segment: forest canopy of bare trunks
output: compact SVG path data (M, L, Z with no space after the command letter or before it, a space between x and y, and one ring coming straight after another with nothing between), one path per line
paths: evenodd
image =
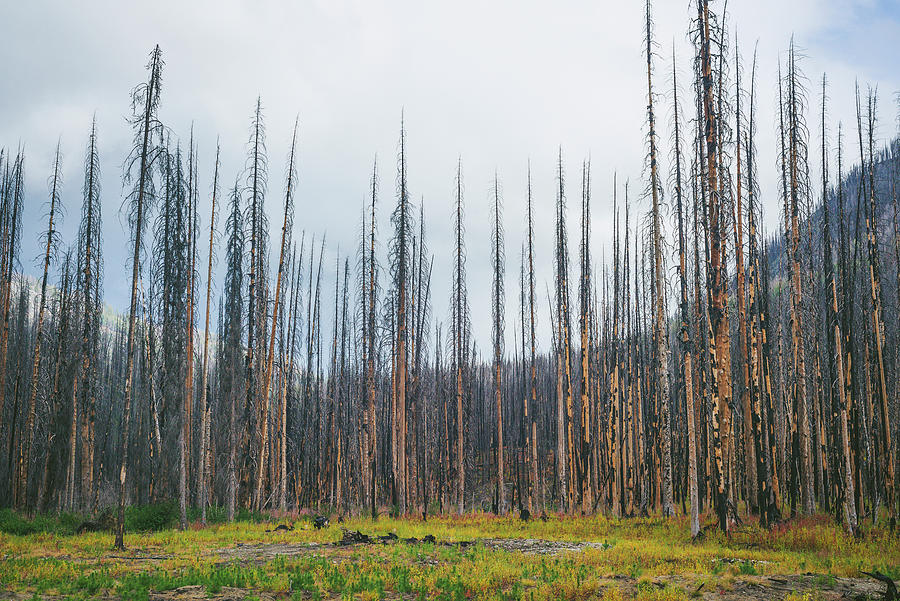
M798 513L829 512L853 533L862 519L895 521L900 362L900 138L878 138L894 119L877 113L877 88L856 86L857 120L844 124L829 119L826 75L805 73L792 41L780 57L776 100L777 166L757 164L757 63L730 38L723 4L694 0L688 33L695 55L661 71L648 0L646 7L646 125L644 179L638 186L617 183L598 200L589 160L568 171L560 151L553 198L533 198L529 164L526 198L504 198L499 175L491 182L491 307L471 307L467 293L463 162L455 166L451 247L440 251L453 264L450 303L434 298L425 213L407 186L407 131L401 119L396 163L373 165L355 253L324 262L325 239L295 223L298 125L280 177L272 177L262 102L251 113L244 170L221 174L217 140L213 181L198 181L198 139L178 136L157 117L164 94L164 59L158 46L149 55L145 78L131 93L133 148L124 161L130 297L128 312L118 317L103 311L103 219L101 211L99 132L88 131L81 186L61 182L59 148L51 171L38 279L22 276L21 237L26 160L23 150L0 149L0 481L0 504L28 512L97 510L118 504L117 545L122 546L124 506L178 499L183 528L189 507L225 507L230 520L239 509L409 515L468 511L606 513L618 516L689 514L694 536L706 511L724 531L749 518L768 525ZM555 202L554 256L535 255L533 206ZM598 203L614 210L614 237L601 263L591 242L591 215ZM766 194L766 205L779 210L779 231L764 234L758 170L777 169L780 186ZM492 312L491 340L475 341L469 317L472 310ZM63 202L80 222L75 240L60 240L57 233ZM526 203L526 223L504 221L503 203ZM505 248L504 229L525 231L523 248ZM535 264L553 261L553 281L536 282ZM536 341L537 321L550 322L553 340ZM267 216L263 200L273 195L282 210ZM224 262L224 279L213 282L215 256ZM581 204L575 224L566 221L573 201ZM323 271L334 269L334 289L323 285ZM671 152L659 157L662 136L670 137Z

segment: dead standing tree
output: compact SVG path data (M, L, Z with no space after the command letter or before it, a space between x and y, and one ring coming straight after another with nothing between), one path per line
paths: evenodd
M663 263L663 239L662 224L660 219L662 188L659 180L654 99L652 84L652 23L650 9L650 0L646 1L646 27L645 34L646 50L648 102L647 107L650 183L650 194L652 202L653 285L653 310L656 347L654 355L656 363L655 367L660 409L663 474L662 481L662 509L665 516L674 515L672 474L671 441L670 393L668 367L668 336L665 294L665 271Z
M254 503L257 510L261 510L265 503L263 488L268 448L269 402L275 351L276 330L285 261L285 249L290 243L293 215L294 196L297 176L296 167L296 150L299 121L295 120L287 168L283 220L274 299L272 311L272 321L262 393L259 401L262 405L261 429L258 468L255 487Z
M461 159L457 166L457 172L455 180L455 206L454 223L455 245L453 281L451 300L451 339L452 349L451 358L455 375L456 419L456 493L458 514L463 514L465 509L465 495L464 416L463 412L465 391L464 377L468 360L469 337L470 327L466 283L464 233L463 190Z
M826 320L826 333L832 413L837 419L832 421L832 427L838 429L834 436L838 440L836 478L840 483L844 526L851 535L855 535L858 528L849 444L848 420L847 416L849 403L843 353L843 336L839 316L838 290L832 249L829 202L826 116L827 82L823 73L822 84L822 169L823 259L826 294L824 299ZM839 128L838 155L838 202L843 203L842 163L840 133Z
M187 509L189 490L190 455L192 451L194 378L194 331L196 288L196 245L198 221L197 216L197 192L196 165L197 157L192 128L190 137L188 161L188 179L186 192L187 214L187 236L185 246L185 259L186 276L185 281L186 317L184 325L185 330L184 369L184 385L182 393L180 442L179 492L180 525L182 530L187 529Z
M595 488L593 466L591 461L592 449L591 444L592 420L594 413L592 387L592 348L594 343L592 339L591 290L590 219L591 184L590 161L583 165L581 209L581 225L579 297L579 317L581 368L581 427L582 433L579 450L580 458L579 466L582 476L580 484L582 513L586 514L594 510L593 496Z
M881 431L878 438L879 454L881 455L887 506L892 528L896 525L896 505L894 495L894 474L895 470L891 439L890 414L888 404L884 354L885 338L883 316L883 304L879 260L878 211L875 175L874 133L876 122L875 108L877 103L876 92L870 89L866 101L866 126L867 156L863 156L862 131L860 126L860 152L864 173L863 177L868 180L868 208L866 214L866 230L872 331L876 350L875 394L879 403ZM857 92L857 108L859 105L859 97Z
M527 488L527 507L530 513L533 509L533 498L534 492L541 484L538 478L537 453L537 424L536 413L538 404L537 397L536 335L535 328L535 285L533 236L534 232L533 206L530 161L528 167L527 198L527 244L528 266L528 305L529 321L528 325L529 355L529 379L524 414L526 421L526 426L530 431L530 436L527 443L528 460L530 467L530 484ZM530 397L530 407L528 401ZM531 413L529 418L529 408Z
M245 223L249 230L249 267L248 271L247 338L245 361L245 405L249 419L247 437L253 439L260 425L258 411L260 407L258 392L259 366L265 326L265 273L263 269L267 221L263 207L267 184L267 161L265 139L265 129L262 118L261 99L258 97L252 121L246 172L247 179L245 192L248 204L245 210ZM252 441L245 442L241 436L241 450L248 453L246 468L241 469L240 481L247 483L246 497L252 501L249 482L252 465Z
M216 207L220 161L220 150L217 142L211 201L207 271L207 283L205 301L204 339L203 343L202 362L200 410L201 420L200 434L201 440L198 462L198 469L199 501L201 512L201 523L206 525L208 497L208 458L210 433L209 435L210 420L208 402L209 344L209 322L212 282L212 271L214 259L214 247L216 219Z
M151 54L148 68L149 74L147 82L138 86L132 93L132 104L133 114L131 122L135 132L135 144L126 166L125 182L137 180L137 185L129 196L129 220L133 242L132 257L131 294L126 352L124 395L120 447L119 494L115 545L117 549L124 550L124 513L125 509L131 403L135 354L135 330L138 307L138 286L142 247L142 238L146 216L154 197L152 171L162 147L152 138L161 137L162 125L156 116L159 103L163 62L160 49L157 45ZM131 173L137 165L137 175Z
M689 302L688 297L687 250L683 195L683 183L681 147L681 125L679 117L678 87L676 73L674 49L673 50L673 148L674 159L673 164L673 185L678 232L678 268L680 288L679 302L682 384L684 391L687 433L688 491L690 506L691 534L695 539L700 532L697 460L697 452L693 363Z
M750 313L748 328L749 373L747 382L750 404L753 445L756 462L756 501L760 522L765 527L777 520L778 512L772 481L773 462L768 437L773 435L766 426L765 414L768 410L770 394L768 361L764 313L763 290L760 283L761 277L759 239L757 231L757 209L758 186L756 177L755 108L756 54L754 53L749 100L749 123L743 139L738 142L744 146L746 159L745 175L747 198L748 237L747 307Z
M752 418L750 388L749 347L747 321L747 300L744 255L743 207L742 150L742 117L741 102L743 93L741 82L742 65L737 42L735 42L735 69L736 73L735 90L736 156L735 201L732 205L732 222L734 237L736 287L741 385L740 389L741 405L743 420L740 429L744 456L745 495L750 513L756 510L758 500L756 495L751 494L756 478L755 450L752 441Z
M376 211L378 190L377 161L376 157L370 182L371 194L369 219L368 240L363 240L362 283L362 324L363 342L362 347L365 372L366 403L365 414L366 427L365 466L362 473L368 473L369 503L372 519L377 518L377 462L376 365L378 347L376 313L378 294L378 268L376 256L376 242L377 230Z
M400 515L404 515L407 509L408 493L407 436L407 401L409 305L410 252L413 228L407 179L406 134L401 118L397 181L397 203L391 217L395 229L390 248L393 284L394 346L392 385L392 402L393 480L395 501Z
M805 108L805 93L796 62L796 55L792 43L788 60L788 71L784 82L786 95L782 109L785 124L782 134L785 140L787 154L781 158L786 164L788 187L785 191L786 207L786 234L789 238L789 262L791 266L791 324L792 362L796 385L793 391L793 415L796 438L794 443L795 469L804 513L814 512L813 474L810 458L810 443L805 348L803 332L803 307L802 275L800 260L800 208L808 195L807 140L807 131L803 113Z
M491 247L491 257L493 274L492 291L492 319L494 390L497 416L497 458L497 488L499 495L499 514L506 514L506 502L504 468L503 414L502 407L503 380L502 376L503 368L504 296L504 284L505 262L503 227L501 220L501 197L499 179L495 172L492 192L493 200L492 214L493 220Z
M226 438L227 451L225 485L225 503L227 520L233 521L238 500L237 452L239 424L243 421L238 411L238 398L243 393L242 376L242 356L241 342L243 338L243 280L244 226L241 205L242 201L239 183L236 181L229 195L230 211L225 223L226 237L226 269L223 294L224 300L222 338L223 342L217 361L222 374L221 399L228 411L228 430Z
M35 438L35 420L40 372L43 329L47 300L47 290L48 274L56 243L57 233L55 219L60 208L61 178L61 155L59 141L56 148L53 171L50 181L50 192L47 230L45 234L46 239L42 263L42 275L36 326L34 335L32 368L27 417L23 441L21 445L18 460L18 474L14 488L14 504L19 510L24 509L27 504L32 446Z
M75 509L77 481L76 461L79 421L82 426L82 482L82 506L89 506L93 484L93 469L95 409L98 374L96 356L99 351L99 331L102 296L101 283L102 277L100 179L100 167L97 143L96 118L93 118L84 165L85 171L81 220L78 233L78 273L75 280L82 305L80 360L79 372L73 379L71 426L69 436L68 467L64 506L71 511Z
M568 270L568 240L566 222L565 180L562 161L562 152L560 148L557 169L556 226L555 236L556 252L555 272L557 352L558 370L557 398L558 408L558 439L557 444L558 466L558 477L560 485L560 498L566 511L574 511L574 410L573 403Z
M2 189L2 239L2 257L0 261L0 317L0 381L0 399L4 407L9 399L13 404L13 415L8 426L9 441L6 472L11 484L14 479L13 468L13 447L15 436L17 399L15 386L12 395L7 395L8 364L10 360L9 348L10 336L10 320L12 313L12 286L22 233L22 220L24 189L24 152L20 149L13 160L7 153ZM12 485L5 492L4 499L12 500Z
M719 179L719 156L718 113L714 95L713 55L711 50L712 38L715 28L709 8L709 0L698 0L699 55L702 102L700 120L703 124L704 145L706 164L703 173L704 181L702 185L707 195L707 211L706 230L708 235L707 246L709 255L707 291L709 323L708 331L712 381L710 385L712 400L711 422L713 439L715 503L721 529L728 534L731 528L733 507L729 507L729 485L723 440L729 437L730 433L721 431L721 418L731 397L730 364L727 346L729 342L727 311L727 284L725 280L722 226L723 202Z

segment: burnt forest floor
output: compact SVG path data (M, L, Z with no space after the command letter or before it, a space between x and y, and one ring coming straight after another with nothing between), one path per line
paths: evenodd
M10 513L0 518L0 599L347 599L525 599L768 599L809 600L885 598L886 585L861 572L877 572L900 580L900 535L869 524L858 538L848 537L829 515L793 519L767 530L742 524L727 538L710 526L700 540L691 540L686 517L618 519L553 515L523 523L517 516L501 517L483 513L427 519L335 519L318 530L310 516L271 516L202 528L195 522L184 532L170 528L146 532L128 531L125 552L113 550L113 534L105 531L75 534L59 528L9 528Z

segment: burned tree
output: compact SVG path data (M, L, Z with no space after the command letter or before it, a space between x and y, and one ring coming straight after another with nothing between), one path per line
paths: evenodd
M453 282L451 298L451 335L452 343L451 362L455 374L456 420L456 493L458 514L463 514L465 507L465 461L464 450L465 442L463 424L465 419L463 414L465 390L464 385L464 377L468 361L470 342L470 326L466 284L463 209L463 188L461 159L457 165L457 171L455 181L455 203L454 224L455 244Z
M648 102L647 107L650 182L649 183L652 208L653 286L654 305L653 309L656 347L655 352L655 367L660 403L662 427L661 433L663 473L662 484L662 508L664 516L674 515L673 497L671 443L671 427L669 406L668 343L667 315L665 296L665 279L662 248L664 243L660 216L662 189L659 181L654 100L652 84L652 23L650 9L650 0L646 0L646 25L645 35L646 49Z
M131 403L135 357L135 331L138 308L138 289L142 247L142 235L145 227L146 213L154 198L155 189L153 183L152 170L162 150L158 143L163 124L157 119L163 61L160 49L157 45L151 53L147 68L149 72L148 80L133 90L132 97L132 125L135 131L135 144L126 165L125 182L136 181L136 185L129 196L129 220L133 240L131 286L131 296L126 347L125 378L119 460L119 496L115 545L119 549L124 549L124 514L127 491L126 487L127 475Z
M32 447L35 437L35 419L40 372L43 330L47 301L47 290L48 274L55 247L57 233L55 219L60 208L61 178L61 162L60 143L57 144L52 175L50 181L50 193L47 226L42 264L42 272L39 301L33 345L31 381L29 388L29 397L26 423L23 442L20 446L18 461L18 475L14 489L14 503L17 508L23 509L27 503L28 497Z
M493 273L492 294L492 316L494 391L497 416L497 440L497 488L499 496L499 514L506 514L506 500L504 470L504 450L502 401L503 373L504 287L505 262L503 234L503 226L501 220L501 197L499 179L495 172L492 192L493 200L492 214L493 220L491 247L491 257Z

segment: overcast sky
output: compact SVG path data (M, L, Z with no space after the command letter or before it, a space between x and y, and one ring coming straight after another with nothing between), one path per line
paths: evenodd
M4 68L0 83L0 146L27 148L27 189L22 260L25 270L35 274L53 151L60 138L64 156L62 241L73 241L80 211L83 157L92 114L97 114L102 167L106 301L118 310L127 310L128 279L125 220L120 212L122 167L132 136L127 124L130 88L145 79L148 53L159 42L165 59L160 117L185 143L192 123L199 143L202 223L207 224L216 135L222 139L222 182L233 182L245 163L250 118L257 96L261 96L268 133L270 176L267 203L276 248L285 161L294 117L300 116L300 184L296 203L295 232L327 236L326 266L334 265L334 252L355 252L359 217L375 155L379 157L382 241L388 237L401 109L408 131L409 185L414 200L424 202L430 247L434 254L434 315L446 323L449 293L453 181L457 157L463 158L470 300L479 348L486 348L490 331L489 188L496 169L504 188L509 322L518 314L518 257L523 238L526 165L532 163L537 216L536 242L542 330L547 335L545 285L552 275L554 176L556 154L561 146L569 182L570 232L577 233L581 161L590 156L593 166L593 254L598 265L611 238L612 180L630 181L633 201L642 189L646 87L642 41L643 2L506 0L404 1L350 0L289 1L6 1L0 21ZM853 80L878 85L882 141L896 132L894 93L900 88L900 2L896 0L730 0L728 20L748 64L758 41L759 170L767 224L776 228L775 101L777 64L793 37L806 56L801 66L812 83L829 74L832 120L853 124ZM666 172L673 43L685 99L688 93L689 53L686 32L693 9L687 0L655 1L656 87ZM507 345L512 350L512 328L507 326ZM818 104L817 82L810 98Z

